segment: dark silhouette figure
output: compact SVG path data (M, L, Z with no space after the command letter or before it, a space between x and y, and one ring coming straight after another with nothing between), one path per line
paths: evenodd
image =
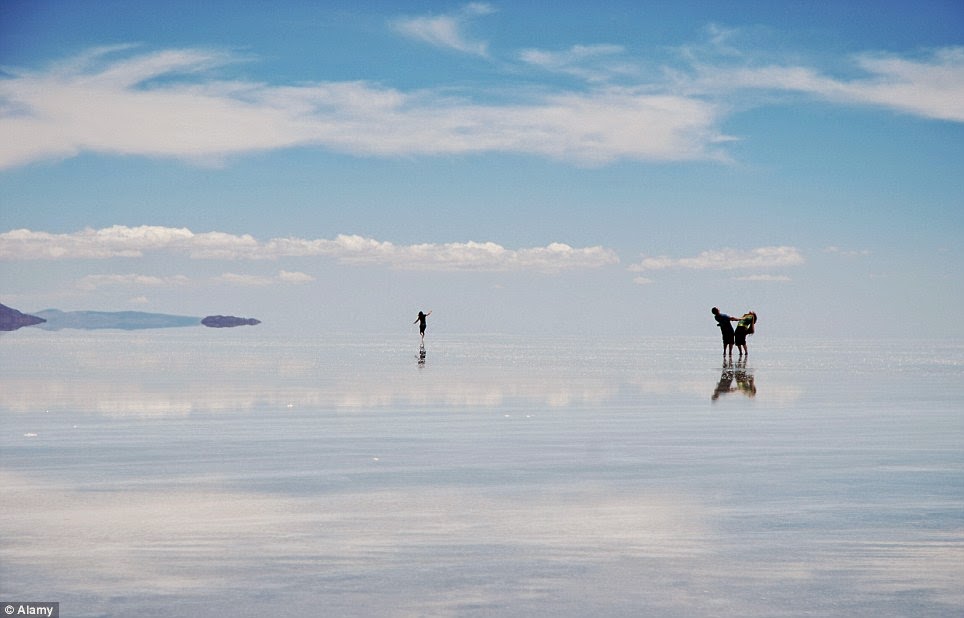
M419 328L421 340L421 345L424 346L424 338L426 327L426 319L429 314L430 316L432 312L431 310L426 313L419 311L417 319L412 323L419 323Z
M717 307L713 307L711 311L721 331L723 347L723 355L732 357L732 350L734 343L734 330L731 321L737 321L738 319L722 313Z
M748 311L738 320L738 324L734 332L735 343L738 349L741 359L744 355L748 355L748 350L746 342L746 336L754 333L757 319L756 313L752 311Z

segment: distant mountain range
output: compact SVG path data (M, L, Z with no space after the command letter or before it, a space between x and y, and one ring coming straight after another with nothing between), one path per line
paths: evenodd
M160 314L131 311L113 312L85 311L72 311L66 312L55 309L48 309L34 313L46 321L38 327L48 330L58 330L67 328L91 330L100 329L110 329L133 330L195 326L199 324L201 319L197 317Z
M261 322L256 319L217 315L204 318L132 311L112 312L86 311L71 311L67 312L55 309L46 309L30 315L0 304L0 330L11 331L27 326L35 325L45 330L78 329L88 330L107 329L133 330L182 327L202 325L218 328L233 327L245 325L255 325Z

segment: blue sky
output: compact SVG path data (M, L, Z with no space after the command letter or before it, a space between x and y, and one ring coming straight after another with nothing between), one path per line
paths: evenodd
M760 313L760 335L962 336L961 234L964 226L964 12L961 2L785 2L442 3L438 2L47 2L4 0L0 16L0 302L30 312L45 308L150 311L194 315L229 313L259 317L267 327L291 330L406 332L419 309L433 309L429 332L617 335L717 335L708 309Z

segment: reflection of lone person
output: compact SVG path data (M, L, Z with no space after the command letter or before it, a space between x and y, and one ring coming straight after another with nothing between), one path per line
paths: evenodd
M735 343L738 349L740 358L746 354L748 357L748 351L746 341L746 335L754 333L754 326L757 320L757 316L754 311L749 311L740 318L734 333Z
M723 355L727 357L727 351L732 357L732 348L734 344L734 329L730 322L738 320L723 313L716 307L713 307L711 311L715 318L721 331L723 347Z
M426 320L427 316L433 312L431 310L427 313L423 313L422 311L419 311L417 319L413 323L419 323L419 329L422 342L422 345L424 345L424 338L426 327Z

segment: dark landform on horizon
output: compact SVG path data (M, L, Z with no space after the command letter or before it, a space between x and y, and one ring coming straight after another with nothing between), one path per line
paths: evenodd
M243 318L231 316L214 315L216 316L207 316L200 321L205 326L215 328L224 328L248 325L255 325L260 324L260 320L252 318Z
M23 313L15 309L0 304L0 331L13 331L26 326L30 326L44 323L46 319L39 317Z
M77 329L84 330L114 329L129 330L168 328L176 328L201 325L217 328L226 328L239 326L260 324L260 320L232 316L214 315L203 318L196 317L132 311L111 312L91 311L63 311L56 309L46 309L30 315L0 304L0 331L12 331L27 326L37 326L45 330Z

